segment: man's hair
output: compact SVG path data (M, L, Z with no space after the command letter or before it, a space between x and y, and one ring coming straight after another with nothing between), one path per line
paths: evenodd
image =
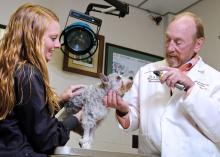
M14 75L16 67L20 68L24 68L24 64L28 63L29 64L37 68L42 76L45 87L45 100L49 107L50 111L54 112L54 110L58 108L57 97L55 93L49 84L49 79L47 66L45 58L43 54L44 50L44 42L43 37L48 26L51 21L55 21L59 22L59 18L50 10L42 6L26 3L18 8L12 15L8 24L6 28L5 33L0 43L0 98L1 96L0 104L0 120L6 118L7 114L11 112L15 104L14 83Z
M196 25L196 37L198 38L205 37L204 33L204 29L202 21L197 15L191 12L184 12L179 14L178 14L171 19L171 23L172 22L181 18L185 16L187 16L191 17L194 21Z

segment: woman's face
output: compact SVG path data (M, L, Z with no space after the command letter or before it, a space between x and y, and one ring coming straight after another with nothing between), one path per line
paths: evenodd
M60 31L60 26L58 22L53 20L48 26L45 33L43 37L44 43L44 56L47 62L49 62L51 60L53 52L54 52L56 48L60 48L60 46L61 46L59 41Z

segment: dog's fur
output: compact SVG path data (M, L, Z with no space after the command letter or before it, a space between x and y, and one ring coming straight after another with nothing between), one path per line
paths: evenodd
M99 122L103 120L107 115L109 109L105 107L103 103L103 97L107 94L109 90L112 90L117 91L118 94L122 95L129 90L133 82L132 81L132 77L125 78L115 73L105 76L104 74L100 74L100 77L101 83L94 85L90 85L86 87L80 95L75 96L71 99L65 104L65 111L67 114L71 114L76 113L82 108L83 108L82 122L82 126L83 130L82 138L79 143L79 145L83 148L90 148L93 140L93 135Z

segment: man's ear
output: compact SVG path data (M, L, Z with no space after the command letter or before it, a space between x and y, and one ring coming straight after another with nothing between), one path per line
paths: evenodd
M196 39L196 43L194 48L194 52L198 53L201 49L204 44L205 40L205 38L203 37Z

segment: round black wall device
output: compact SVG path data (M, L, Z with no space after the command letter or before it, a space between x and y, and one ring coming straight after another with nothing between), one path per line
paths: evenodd
M97 35L96 35L88 24L81 22L76 22L66 27L62 32L60 37L61 47L61 51L66 55L71 58L75 60L82 60L87 59L94 55L94 54L96 51L98 46L98 42Z

